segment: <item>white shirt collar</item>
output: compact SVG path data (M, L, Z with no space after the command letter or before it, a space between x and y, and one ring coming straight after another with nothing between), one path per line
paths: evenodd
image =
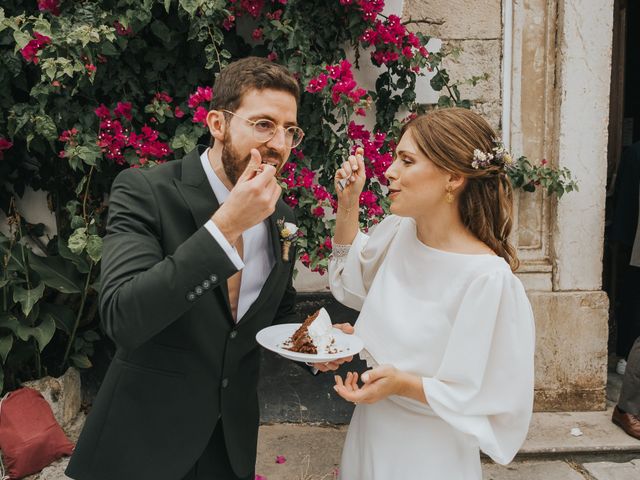
M210 164L208 156L209 148L208 148L201 154L200 159L205 173L219 204L224 203L231 192L224 184L215 172Z

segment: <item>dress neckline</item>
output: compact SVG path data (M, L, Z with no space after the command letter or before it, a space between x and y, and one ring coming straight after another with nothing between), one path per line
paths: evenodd
M421 241L417 236L417 230L415 222L413 219L409 219L412 226L412 232L416 242L420 247L428 251L443 255L450 255L466 257L490 257L503 258L498 255L494 253L467 253L455 252L439 249L428 245Z

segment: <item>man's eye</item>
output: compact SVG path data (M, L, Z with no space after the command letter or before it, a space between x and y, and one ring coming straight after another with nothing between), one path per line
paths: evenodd
M273 124L270 122L266 120L260 120L255 123L255 128L262 131L269 131L273 129Z

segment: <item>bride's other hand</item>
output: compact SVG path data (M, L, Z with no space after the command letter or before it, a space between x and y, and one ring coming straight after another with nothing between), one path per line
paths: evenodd
M338 369L340 365L344 363L349 362L354 358L352 356L347 357L328 362L316 363L309 363L308 365L317 369L318 371L323 372L334 371Z
M354 328L351 324L347 323L342 323L338 324L333 324L333 327L338 329L342 331L343 333L348 334L353 334L354 332Z
M335 376L336 384L333 389L343 398L348 401L355 403L374 403L389 396L398 394L401 386L400 376L404 373L389 365L377 366L371 370L364 372L361 377L363 383L362 387L358 385L358 374L355 372L348 372L344 380L338 375Z

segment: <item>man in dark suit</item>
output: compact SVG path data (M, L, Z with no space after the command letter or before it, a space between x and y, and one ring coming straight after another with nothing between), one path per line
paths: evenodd
M102 264L100 311L105 331L117 344L117 353L108 370L66 472L72 478L80 480L135 480L254 479L259 413L257 390L260 354L254 335L273 323L294 323L295 290L292 285L294 246L285 262L277 221L295 222L293 211L282 201L276 175L304 135L297 125L298 83L286 69L265 59L251 57L230 64L217 78L207 123L213 139L212 148L200 147L183 158L147 170L129 169L119 174L112 186ZM320 367L321 371L338 368L336 362Z

